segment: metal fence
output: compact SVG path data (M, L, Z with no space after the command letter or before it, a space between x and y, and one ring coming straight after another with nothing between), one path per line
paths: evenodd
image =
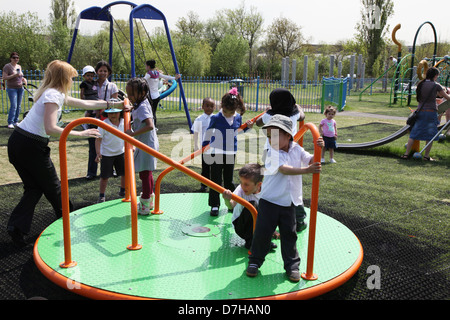
M247 110L256 111L264 111L270 105L269 96L272 91L277 88L284 87L290 90L296 99L297 103L303 107L306 112L320 112L322 93L322 83L315 81L307 81L301 80L287 83L277 80L265 79L257 77L245 77L241 78L233 77L183 77L182 82L188 107L190 111L197 111L201 109L202 102L204 98L209 97L216 101L216 105L219 107L222 96L229 91L232 86L236 86L239 92L243 97ZM179 87L173 93L161 101L160 108L164 110L184 110ZM38 87L44 75L44 71L23 71L25 77L29 83ZM114 74L111 79L118 87L121 90L125 91L127 81L130 79L130 75L122 74ZM21 110L22 113L27 111L31 108L33 103L29 98L33 93L33 89L29 92L25 91L22 101ZM2 113L7 113L9 109L9 101L6 90L0 90L1 106ZM80 76L75 79L69 94L73 97L80 98L80 93L79 86L83 79ZM63 110L67 111L70 109L66 107Z

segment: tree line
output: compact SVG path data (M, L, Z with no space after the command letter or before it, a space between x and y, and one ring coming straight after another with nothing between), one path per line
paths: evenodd
M394 14L394 4L392 0L361 0L361 20L355 27L355 36L351 39L338 41L333 45L311 45L302 31L302 27L294 21L282 17L276 18L265 29L263 14L255 7L248 8L243 0L239 7L216 12L214 18L204 21L193 11L178 19L174 30L170 30L180 72L186 76L247 76L258 75L278 80L281 76L281 58L286 57L300 61L307 55L319 61L319 74L326 76L329 72L329 55L334 55L336 65L341 61L345 71L350 63L348 57L353 54L362 54L366 67L366 71L369 76L378 76L384 71L385 63L390 55L396 55L396 48L390 39L388 20ZM20 52L22 69L41 70L53 59L67 60L77 14L74 9L73 0L52 0L50 10L50 21L48 25L34 13L18 14L14 12L0 12L0 63L8 64L10 51ZM169 74L175 73L165 30L161 27L151 30L147 30L144 23L135 20L135 32L136 70L137 74L145 74L145 60L156 59L158 68ZM107 60L109 55L109 24L104 24L98 32L88 35L78 35L74 54L71 62L74 67L81 70L86 64L94 65L101 59ZM130 56L129 29L128 21L114 19L113 72L119 74L129 74L131 69ZM303 63L297 63L298 75L303 73ZM311 76L314 71L312 66L307 69ZM373 20L378 19L375 28ZM378 9L374 15L374 5Z

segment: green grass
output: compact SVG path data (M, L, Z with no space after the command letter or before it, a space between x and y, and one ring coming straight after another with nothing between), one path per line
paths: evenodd
M436 288L446 286L450 243L448 235L449 226L450 184L450 139L434 144L430 156L437 158L438 162L429 162L399 159L408 137L405 136L389 144L368 150L350 151L336 151L337 164L324 164L320 181L319 210L345 224L358 236L364 249L365 255L360 271L348 285L334 291L327 297L343 299L403 299L397 295L392 298L389 294L404 282L410 283L400 289L409 299L433 297L433 294L424 293L416 287L418 279ZM393 133L404 126L404 120L394 119L381 119L365 116L355 117L349 112L362 112L387 116L406 117L409 112L407 107L389 107L389 94L383 95L363 96L361 103L357 95L350 96L344 112L336 117L340 142L345 143L377 140ZM162 111L158 112L159 132L162 153L169 155L172 149L178 142L171 140L171 134L176 128L188 129L184 112ZM76 209L93 204L98 198L98 180L89 181L79 178L70 180L70 194ZM175 171L165 177L162 186L162 193L196 192L201 184L182 173ZM20 182L0 186L0 222L5 223L5 215L12 210L21 197L22 189ZM371 264L381 267L384 287L380 290L369 291L366 286L367 275L365 271ZM0 115L2 122L0 130L0 146L5 149L10 131L5 129L6 115ZM109 199L118 197L119 179L111 179L107 191ZM310 205L311 176L304 176L304 198L306 206ZM52 209L43 198L36 210L36 215L51 215ZM306 121L318 124L323 115L307 113ZM306 133L304 145L308 152L312 150L311 134ZM65 122L77 117L82 113L71 113L64 115ZM154 172L155 179L165 166L159 161L159 169ZM249 119L255 116L256 112L247 112L243 119ZM200 173L199 165L187 164L191 168ZM235 182L238 181L239 164L235 169ZM191 116L194 120L201 112L191 112ZM448 296L438 296L437 299L448 298ZM33 230L37 235L41 230Z

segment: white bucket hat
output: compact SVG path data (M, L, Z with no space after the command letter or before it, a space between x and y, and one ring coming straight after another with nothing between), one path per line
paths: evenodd
M84 67L82 73L83 77L86 73L94 73L94 74L96 73L94 68L92 66L88 65L89 66Z

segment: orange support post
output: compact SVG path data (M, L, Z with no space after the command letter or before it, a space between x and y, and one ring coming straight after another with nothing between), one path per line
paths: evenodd
M302 127L303 129L304 125L304 119L302 122L301 120L298 124L298 130L301 130ZM303 135L302 135L297 142L302 148L303 146Z
M59 265L63 268L69 268L74 267L78 264L74 261L72 261L71 253L70 230L70 222L69 218L70 208L69 204L68 183L67 163L66 144L67 137L70 131L64 131L63 132L60 138L60 166L61 186L62 211L63 223L64 250L65 261ZM61 152L62 144L64 148L64 152Z
M307 267L307 271L301 275L303 279L308 280L317 280L318 276L313 273L314 256L315 246L316 226L318 205L320 174L319 173L313 174L312 185L311 199L310 216L309 233L308 244ZM299 131L294 138L294 141L299 141L303 136L307 130L310 130L313 136L314 146L314 162L320 162L321 158L321 147L317 146L317 141L320 137L320 133L315 125L311 123L307 123L300 127Z
M420 141L418 140L414 140L411 150L413 152L419 152L420 150Z
M138 244L138 225L137 218L138 220L137 207L137 196L135 176L134 158L133 147L129 142L125 141L125 170L126 192L126 196L125 201L131 201L131 216L132 244L126 247L130 250L138 250L142 248L142 245ZM124 129L125 133L128 129L131 129L131 117L129 112L124 112ZM130 103L128 99L124 99L124 104L129 106Z
M165 213L159 208L160 206L160 198L161 184L162 180L168 173L172 172L175 168L171 167L169 167L160 173L155 183L155 187L154 210L151 211L151 213L157 215ZM178 162L183 165L187 162L191 160L197 156L204 153L205 151L209 149L209 144L201 149L198 150L190 155Z

